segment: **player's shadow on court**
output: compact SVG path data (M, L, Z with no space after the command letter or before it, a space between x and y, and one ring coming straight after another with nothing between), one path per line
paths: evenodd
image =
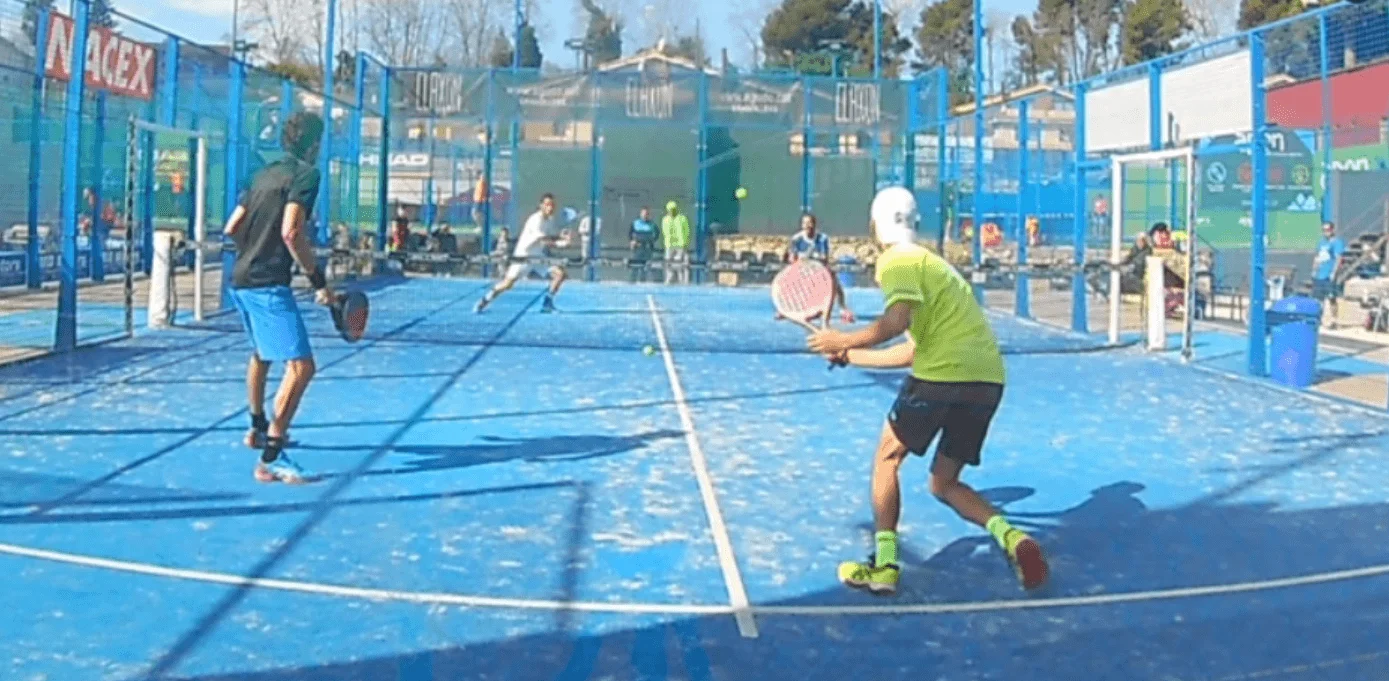
M397 445L389 448L390 458L385 460L399 463L366 471L363 476L381 476L443 471L518 461L530 463L558 463L583 461L636 451L659 441L683 438L685 433L675 430L660 430L628 436L585 435L520 438L497 436L481 436L479 444L457 445ZM299 449L337 451L375 450L376 446L326 446L300 445Z

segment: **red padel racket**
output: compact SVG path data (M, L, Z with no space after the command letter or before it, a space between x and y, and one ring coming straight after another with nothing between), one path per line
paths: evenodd
M829 269L819 262L811 259L804 259L794 262L777 274L772 283L772 297L775 308L781 317L799 325L813 333L826 327L834 299L834 278ZM818 317L821 327L813 326L812 321ZM830 369L842 364L831 361Z

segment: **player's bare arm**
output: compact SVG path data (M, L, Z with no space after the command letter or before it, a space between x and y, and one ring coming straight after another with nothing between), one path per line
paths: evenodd
M304 228L306 215L305 208L297 203L288 203L285 208L282 226L282 237L296 263L312 280L317 272L317 264L314 258L314 253ZM332 301L333 293L326 285L321 287L316 286L316 299L319 304L326 305Z
M238 205L227 221L223 232L225 236L230 237L234 236L243 224L246 214L244 206Z
M847 332L832 330L825 330L815 334L809 340L809 348L820 354L837 355L851 349L871 348L903 334L910 326L912 318L912 304L905 301L899 301L888 307L880 318L873 323L856 331Z
M826 357L831 360L840 360L845 363L858 367L872 369L890 369L910 367L915 357L916 344L909 338L903 342L881 349L871 348L846 350L836 355Z

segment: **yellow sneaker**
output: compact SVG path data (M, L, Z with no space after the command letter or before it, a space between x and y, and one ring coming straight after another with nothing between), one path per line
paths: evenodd
M891 595L895 594L899 579L900 567L894 564L889 564L882 566L876 566L874 561L871 557L865 562L859 562L847 561L839 565L838 572L839 580L844 584L853 588L864 589L876 595Z

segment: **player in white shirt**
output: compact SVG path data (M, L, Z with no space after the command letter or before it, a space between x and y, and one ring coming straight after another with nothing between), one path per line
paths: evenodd
M566 271L558 265L546 268L539 263L526 262L528 259L545 257L550 246L566 248L571 237L561 229L561 217L557 214L555 197L547 192L542 196L538 211L528 218L516 242L512 257L518 261L510 264L502 280L477 303L474 312L481 312L502 293L512 288L516 282L529 273L549 274L550 284L543 303L542 312L554 312L553 298L558 292L566 278Z

